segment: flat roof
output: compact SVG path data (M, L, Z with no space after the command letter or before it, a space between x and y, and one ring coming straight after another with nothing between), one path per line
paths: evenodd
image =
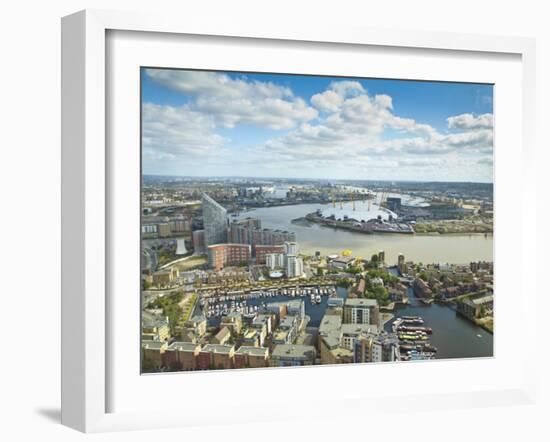
M203 347L202 351L205 352L210 352L222 354L228 354L234 349L234 345L214 344L207 344L207 345Z
M268 352L268 348L264 347L242 346L235 352L238 354L246 354L254 356L265 356Z
M340 329L342 325L342 318L337 315L324 315L319 326L319 333L322 335L327 334L333 331L336 331Z
M332 260L335 262L339 262L348 263L356 259L355 257L351 256L339 256L336 258Z
M272 355L274 357L284 357L307 358L311 358L315 357L316 352L314 346L307 345L289 344L279 344L275 346Z
M370 333L377 334L379 330L378 331L378 326L370 324L342 324L341 330L343 334L353 334Z
M347 298L344 302L345 306L362 307L370 307L377 306L378 304L377 300L373 299L361 298Z
M147 341L143 343L142 344L143 348L148 349L158 350L168 345L167 344L167 343L163 341Z
M174 342L167 348L172 349L176 349L179 351L187 351L194 352L197 348L198 346L200 350L200 345L188 342Z

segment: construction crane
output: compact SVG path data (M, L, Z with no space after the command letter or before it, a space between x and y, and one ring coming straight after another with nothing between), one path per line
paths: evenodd
M380 204L382 205L386 200L389 192L388 191L384 191L381 193Z

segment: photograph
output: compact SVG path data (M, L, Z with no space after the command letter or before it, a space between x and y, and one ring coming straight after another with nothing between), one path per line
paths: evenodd
M494 314L493 270L494 178L493 84L429 80L331 76L310 74L222 71L141 66L140 70L141 152L140 263L141 335L141 374L155 373L367 363L428 363L437 359L493 358Z

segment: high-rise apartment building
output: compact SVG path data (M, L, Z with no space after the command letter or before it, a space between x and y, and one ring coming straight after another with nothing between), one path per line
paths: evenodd
M204 193L202 197L205 238L205 245L208 246L227 242L227 231L228 227L227 220L227 210L206 194Z
M285 257L284 254L280 253L272 253L265 255L265 263L267 267L273 270L273 269L278 268L283 268L284 266Z
M254 254L256 254L256 246L276 246L281 245L286 241L295 241L295 234L292 232L261 228L261 223L260 219L250 218L232 221L229 227L229 243L248 244L252 245Z
M284 253L288 255L298 255L299 251L298 243L290 241L287 241L283 243L284 249Z
M253 249L256 259L257 264L267 264L267 256L273 254L277 254L281 255L285 252L283 246L279 245L256 245ZM276 265L276 267L283 267L283 263L279 265ZM272 267L269 264L268 267Z
M287 278L291 278L298 277L302 276L303 272L303 261L300 257L293 255L285 255L285 270Z

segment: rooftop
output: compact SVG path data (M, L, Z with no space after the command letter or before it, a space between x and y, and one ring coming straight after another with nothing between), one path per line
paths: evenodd
M472 302L477 305L483 304L485 303L492 302L494 298L494 296L492 295L486 295L488 296L484 296L477 298L472 299Z
M224 326L215 336L215 338L219 340L223 339L227 336L231 334L229 328Z
M313 359L316 354L315 347L307 345L280 344L275 346L272 355L274 357L284 358L288 358Z
M234 347L233 345L211 344L207 344L207 345L203 347L202 352L208 352L220 354L229 354L233 349L234 351Z
M352 256L339 256L332 261L337 262L339 262L348 264L352 262L356 259Z
M247 354L253 356L262 356L262 357L268 354L268 349L264 347L242 346L236 351L236 354Z
M378 305L378 304L377 300L373 299L359 298L347 298L345 301L345 306L360 307L373 307Z
M343 324L341 328L343 334L348 334L350 335L367 333L378 334L378 326L370 324Z
M285 317L281 319L279 326L281 328L292 328L295 324L297 320L297 317L293 315L286 315Z
M197 346L200 350L200 345L188 342L174 342L168 346L169 349L174 349L179 351L188 352L194 352L197 348Z
M319 334L325 335L331 332L336 331L340 329L342 325L342 317L335 315L325 315L322 319L319 328Z
M225 211L227 210L204 192L202 195L203 204L205 202L207 202L213 205L219 209Z
M168 343L161 341L147 341L141 345L145 349L159 350L166 347Z

